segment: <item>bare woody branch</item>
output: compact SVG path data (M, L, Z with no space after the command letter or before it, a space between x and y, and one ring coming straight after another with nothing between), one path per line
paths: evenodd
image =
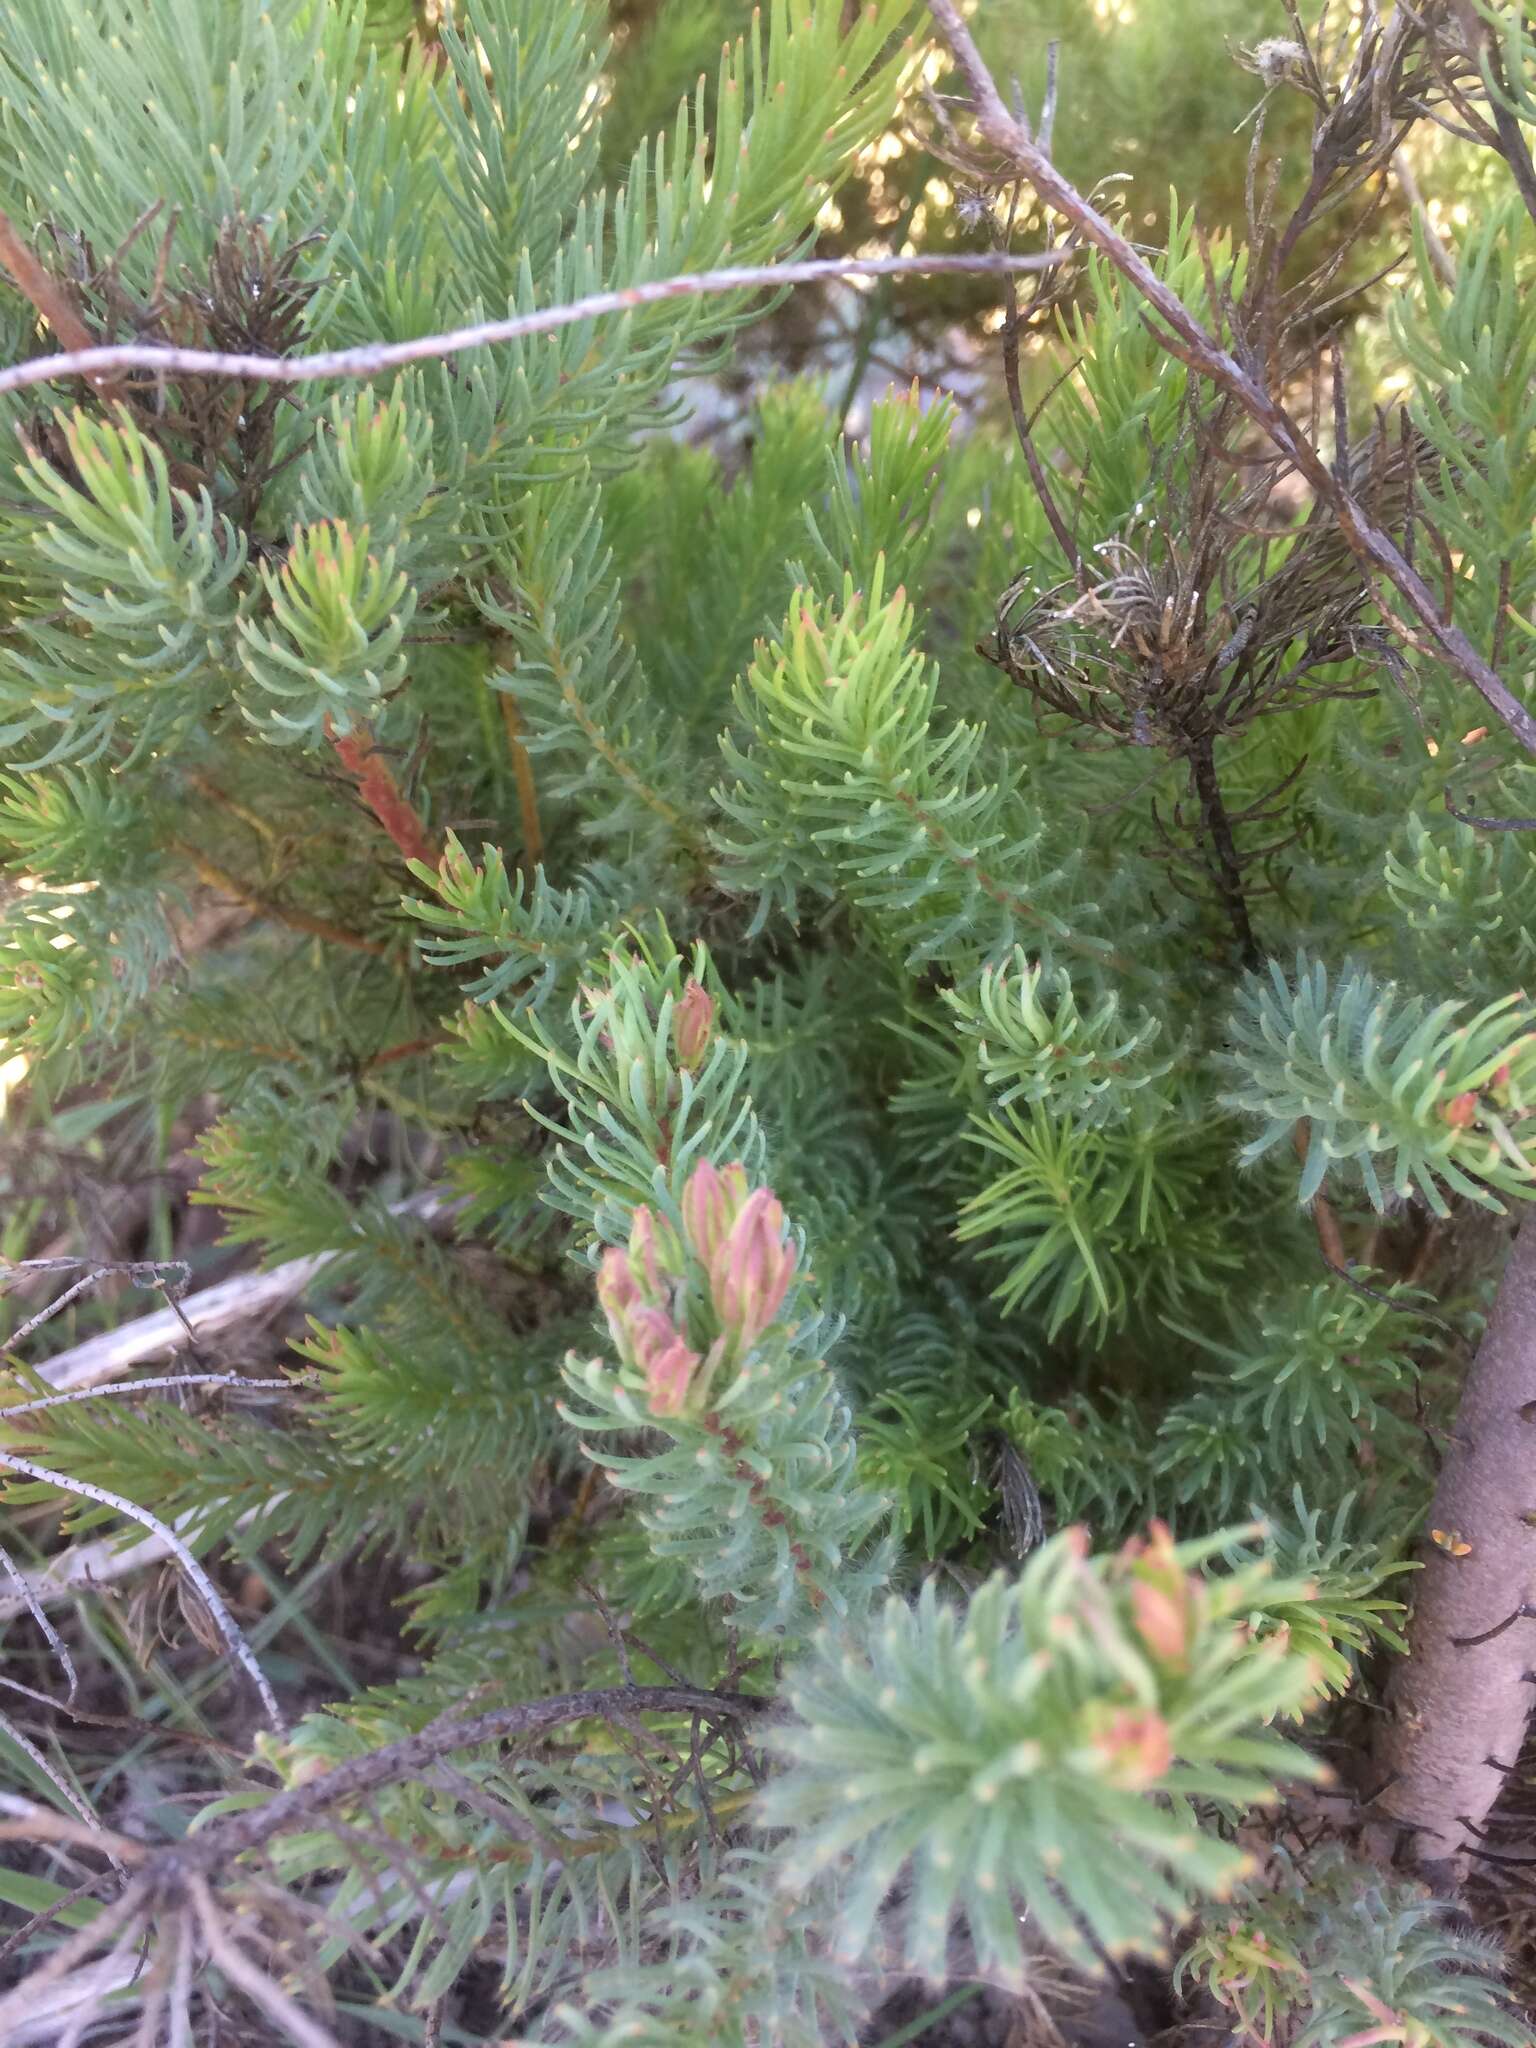
M25 1613L47 1630L43 1609L97 1593L123 1579L148 1570L175 1557L169 1539L156 1535L148 1535L126 1547L109 1537L78 1543L54 1555L43 1567L6 1574L5 1582L14 1590L6 1591L0 1583L0 1625ZM240 1518L237 1528L252 1519L249 1514Z
M491 1709L475 1717L439 1719L413 1735L338 1764L318 1778L279 1793L264 1804L212 1823L167 1852L180 1866L220 1872L235 1858L294 1825L307 1822L327 1807L347 1803L390 1784L416 1780L441 1757L488 1743L532 1739L575 1720L630 1717L647 1713L695 1714L707 1719L752 1722L768 1712L772 1702L755 1696L690 1687L625 1685L577 1692Z
M568 303L420 337L291 357L280 357L145 344L113 344L77 349L0 368L0 395L43 383L113 372L141 371L168 376L215 376L288 384L376 375L417 362L459 354L674 300L748 290L776 290L798 284L899 275L999 274L1041 271L1062 262L1067 251L1023 253L994 252L809 260L688 273L599 293Z
M1004 176L1020 176L1136 287L1162 324L1158 338L1189 367L1235 399L1327 507L1368 575L1396 590L1429 646L1478 692L1528 752L1536 753L1536 721L1460 628L1441 612L1439 603L1388 535L1379 529L1281 405L1203 325L1109 221L1063 177L1024 125L1009 111L953 0L929 0L930 12L963 77L981 136L1005 161Z
M626 1684L502 1706L469 1718L441 1718L408 1737L347 1760L311 1780L280 1792L259 1806L226 1816L178 1841L153 1848L26 1801L0 1801L0 1840L62 1841L107 1855L134 1872L116 1899L0 1998L0 2039L9 2041L16 2021L35 2012L40 1993L67 1973L77 1973L109 1942L108 1963L128 1941L145 1941L157 1916L180 1917L177 1952L186 1954L187 1906L197 1915L209 1956L285 2035L306 2048L337 2048L337 2044L234 1941L234 1928L242 1924L267 1947L257 1927L227 1915L209 1880L231 1877L235 1861L291 1827L312 1825L326 1809L357 1801L388 1785L430 1779L438 1760L460 1749L536 1739L576 1720L603 1719L627 1728L645 1714L685 1715L702 1724L753 1723L773 1710L771 1700L680 1684L660 1686ZM99 2006L91 1980L84 1980L87 2017ZM353 1833L337 1819L338 1840ZM584 1853L585 1843L571 1845L569 1853Z
M6 1451L0 1452L0 1471L36 1481L70 1495L112 1509L136 1523L164 1543L202 1599L231 1659L246 1673L256 1691L270 1726L281 1736L287 1727L275 1696L259 1662L203 1567L181 1537L147 1509L115 1492L73 1475L58 1472Z

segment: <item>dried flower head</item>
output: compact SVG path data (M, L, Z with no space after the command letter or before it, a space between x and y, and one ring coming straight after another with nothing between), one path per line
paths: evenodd
M1306 49L1298 41L1272 36L1251 47L1244 47L1236 54L1244 67L1255 72L1269 89L1288 83L1307 91L1310 83Z

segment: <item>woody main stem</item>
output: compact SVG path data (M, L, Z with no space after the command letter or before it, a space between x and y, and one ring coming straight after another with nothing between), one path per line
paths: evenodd
M1208 861L1243 967L1256 970L1261 958L1250 919L1231 822L1223 799L1216 770L1213 737L1206 733L1190 743L1188 757L1192 786L1199 809L1201 833Z
M1406 1853L1432 1881L1450 1886L1459 1879L1522 1745L1536 1691L1536 1623L1524 1611L1536 1603L1536 1223L1533 1217L1519 1229L1483 1341L1470 1370L1432 1508L1431 1525L1441 1540L1430 1543L1416 1591L1408 1655L1394 1673L1375 1757L1387 1780L1376 1809L1408 1835Z

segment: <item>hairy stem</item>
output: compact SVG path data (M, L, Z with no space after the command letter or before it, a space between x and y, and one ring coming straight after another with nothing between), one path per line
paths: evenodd
M1375 1752L1387 1781L1378 1804L1397 1829L1411 1830L1407 1852L1433 1880L1452 1883L1460 1876L1521 1747L1535 1693L1536 1631L1529 1616L1536 1593L1536 1222L1527 1222L1518 1233L1483 1341L1472 1364L1431 1512L1432 1539L1417 1585L1408 1656L1395 1671Z
M680 1686L625 1686L585 1691L501 1707L470 1718L442 1717L415 1734L338 1764L318 1778L280 1792L264 1804L216 1821L165 1855L182 1866L214 1870L297 1823L305 1823L330 1806L348 1802L384 1786L418 1778L428 1765L456 1750L497 1742L534 1739L578 1719L632 1716L643 1713L684 1713L748 1723L765 1712L770 1702L752 1696Z

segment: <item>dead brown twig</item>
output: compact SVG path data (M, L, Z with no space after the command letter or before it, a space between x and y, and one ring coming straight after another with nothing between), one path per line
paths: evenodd
M171 840L170 848L188 861L201 880L212 889L251 910L257 916L336 945L383 959L389 957L389 947L297 907L278 904L256 892L197 848L184 841Z
M965 81L977 126L985 142L1004 160L999 177L1022 177L1135 287L1156 317L1155 331L1168 350L1239 405L1294 468L1328 510L1367 575L1397 592L1428 645L1478 692L1527 751L1536 754L1536 717L1517 699L1463 631L1455 625L1391 539L1374 523L1345 481L1337 475L1279 401L1203 325L1108 219L1061 175L1025 126L1009 111L953 0L929 0L930 12Z
M641 1715L685 1715L710 1726L754 1724L772 1709L768 1699L683 1685L648 1686L629 1684L502 1706L469 1718L440 1718L415 1734L355 1758L177 1841L154 1847L35 1805L0 1820L0 1840L59 1841L115 1859L129 1873L116 1898L0 1998L0 2040L49 1987L68 1976L80 1982L82 2009L89 2018L116 1984L91 1958L114 1957L130 1943L148 1950L145 2007L162 2010L169 1996L185 2014L194 1990L193 1942L283 2038L306 2048L337 2048L333 2036L292 1995L291 1935L296 1914L314 1905L261 1879L261 1849L290 1827L314 1827L328 1811L338 1845L376 1841L332 1811L343 1806L368 1811L370 1795L392 1784L432 1781L499 1825L526 1835L523 1816L456 1772L439 1778L440 1762L455 1751L535 1740L577 1720L599 1720L633 1732ZM612 1830L555 1845L561 1855L580 1855L610 1845ZM735 1810L752 1795L744 1790L716 1803L718 1813ZM280 1954L290 1958L279 1983L268 1960ZM82 1897L99 1887L91 1882L78 1888Z

